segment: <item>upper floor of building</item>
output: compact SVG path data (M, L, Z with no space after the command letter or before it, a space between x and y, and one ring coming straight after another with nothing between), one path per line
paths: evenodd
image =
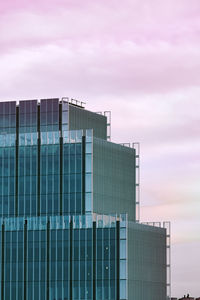
M0 134L3 135L10 134L31 133L38 132L36 133L45 132L60 132L60 136L64 131L86 129L92 128L95 136L107 140L107 118L105 115L85 110L82 103L71 101L65 98L61 99L57 98L52 99L30 100L24 100L17 103L16 101L0 102Z
M95 113L89 112L78 106L56 99L47 99L39 102L35 100L27 101L20 101L18 105L14 102L0 103L1 110L0 119L1 128L0 141L0 216L4 217L21 216L31 216L76 215L92 213L109 214L128 213L129 220L136 220L136 154L134 149L106 141L106 117ZM57 116L55 123L50 125L53 120L54 111ZM43 118L47 121L50 114L49 124L44 125ZM67 130L72 127L77 130ZM69 117L65 119L61 114ZM84 128L79 129L80 125Z

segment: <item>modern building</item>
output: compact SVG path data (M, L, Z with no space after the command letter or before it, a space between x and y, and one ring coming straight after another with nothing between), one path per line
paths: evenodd
M83 103L64 98L60 99L50 99L2 102L0 104L0 244L0 300L76 300L80 299L101 300L166 300L170 282L167 277L167 268L169 264L167 257L169 235L166 229L156 225L140 224L136 214L138 207L137 191L139 183L137 174L139 155L135 148L109 142L110 119L105 115L84 110Z

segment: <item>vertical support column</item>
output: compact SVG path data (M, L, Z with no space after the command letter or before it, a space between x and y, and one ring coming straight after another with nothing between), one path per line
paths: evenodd
M111 111L104 111L104 116L108 117L107 118L107 141L111 141Z
M49 269L49 260L50 256L49 251L50 253L49 249L50 251L49 247L50 249L50 222L48 219L47 225L47 229L46 233L47 237L46 258L47 269L46 276L46 299L49 300L49 274L50 274Z
M82 214L85 214L85 142L86 140L84 135L82 138Z
M27 273L27 220L25 220L24 227L24 300L28 299L27 298L26 296L27 294L27 285L26 281Z
M59 187L60 193L60 215L64 214L63 213L63 196L62 198L63 194L62 192L63 188L63 137L60 137L60 189Z
M2 225L2 245L1 250L2 254L1 255L2 259L1 264L1 300L4 300L4 237L5 227L3 223Z
M15 216L18 216L18 163L19 147L19 108L20 107L16 106L16 137L15 154L16 158L15 169L15 187L16 185L15 194Z
M59 103L59 131L62 131L62 103Z
M116 285L117 289L116 294L117 297L115 298L118 300L120 299L120 223L118 220L116 223L116 231L117 247L116 251L117 253L117 266L116 271L117 269L116 276L116 282L117 280Z
M166 264L167 268L166 275L166 285L167 299L171 299L171 223L169 222L163 222L163 226L166 230Z
M96 222L93 222L93 300L96 300Z
M72 270L73 266L73 219L71 219L70 224L70 298L68 299L72 300L73 298L73 284L72 286L73 278L73 274Z
M38 105L37 118L37 122L38 138L37 144L38 150L38 157L37 174L37 216L40 216L40 151L41 145L40 128L40 105Z
M136 222L139 222L140 220L140 144L138 143L133 143L131 147L135 149L135 184L135 202L136 206L135 210L136 216Z
M85 135L85 156L84 154L85 162L85 180L84 184L85 188L85 214L93 212L93 129L88 129L90 130L86 130Z

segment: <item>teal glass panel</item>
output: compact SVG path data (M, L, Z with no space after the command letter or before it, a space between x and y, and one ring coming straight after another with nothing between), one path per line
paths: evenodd
M85 208L86 212L91 212L92 210L92 193L86 193L85 196Z
M127 264L126 260L120 260L120 279L127 279L127 273L125 272L127 272L126 268L127 270L126 264Z
M126 253L126 240L120 240L120 259L126 259L127 254Z
M126 281L124 280L120 280L120 299L126 299Z
M85 179L85 189L86 193L92 192L92 175L90 174L86 174Z

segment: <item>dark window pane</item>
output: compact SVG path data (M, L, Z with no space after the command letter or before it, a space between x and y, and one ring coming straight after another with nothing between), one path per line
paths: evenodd
M46 99L44 99L40 101L40 111L42 112L46 112Z

